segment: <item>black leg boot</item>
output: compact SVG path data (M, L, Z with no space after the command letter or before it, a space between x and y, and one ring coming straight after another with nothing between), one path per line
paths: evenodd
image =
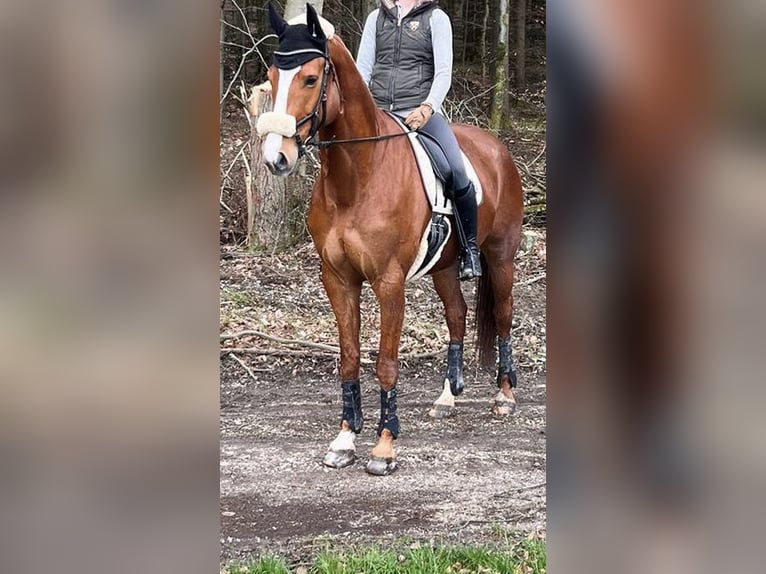
M466 188L456 191L453 204L457 212L458 226L463 229L458 229L458 235L461 241L461 248L459 276L461 281L473 279L482 276L479 249L477 245L477 210L475 189L472 182Z

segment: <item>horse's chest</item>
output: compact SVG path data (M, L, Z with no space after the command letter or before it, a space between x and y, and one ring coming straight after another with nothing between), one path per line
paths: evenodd
M368 279L379 276L387 266L388 262L395 251L381 235L362 229L349 226L340 226L331 228L321 237L315 237L315 243L323 264L328 265L337 272L345 275L350 272L361 275Z

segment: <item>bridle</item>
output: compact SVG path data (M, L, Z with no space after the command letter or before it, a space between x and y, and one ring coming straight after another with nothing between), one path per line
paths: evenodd
M319 130L324 124L326 118L327 88L328 77L331 71L338 90L336 73L327 52L323 56L325 62L320 91L316 104L311 112L296 122L294 139L297 145L299 159L306 155L308 146L322 148L337 144L371 142L384 140L407 135L408 131L384 135L360 138L340 139L320 140L316 139ZM311 125L308 135L304 141L298 132L299 128L310 121ZM320 118L320 107L321 109L321 121Z
M326 114L327 92L326 94L327 83L330 72L333 68L328 54L326 51L323 57L325 62L320 91L317 101L312 111L301 119L295 123L295 135L293 136L298 148L298 158L303 157L306 153L308 146L315 146L319 144L314 140L319 130L323 125L326 118ZM304 141L298 132L299 128L310 121L311 123L309 133ZM319 112L321 107L321 120L319 119L320 113ZM333 77L335 78L334 70Z

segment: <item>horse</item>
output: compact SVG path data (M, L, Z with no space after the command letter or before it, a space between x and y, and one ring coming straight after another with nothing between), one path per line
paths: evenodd
M375 104L349 50L331 26L308 3L306 14L287 22L269 5L271 24L281 41L277 52L315 56L292 69L268 68L273 110L259 117L257 130L263 138L264 163L275 175L286 176L293 172L307 145L319 146L320 172L312 190L307 225L321 262L321 279L337 321L343 406L339 433L332 442L322 463L337 469L353 463L356 457L355 437L363 428L360 383L360 293L364 281L369 282L380 307L380 343L375 369L380 388L381 408L376 441L365 469L372 475L388 475L398 467L393 443L399 433L396 388L399 372L398 354L405 309L405 279L417 256L420 241L431 219L431 208L425 195L413 151L399 124ZM516 374L511 351L511 329L513 306L514 259L520 240L523 215L522 188L519 173L507 147L493 135L475 126L452 124L461 147L473 165L484 192L478 215L478 239L483 273L478 284L476 310L477 345L480 364L497 370L493 414L501 418L515 411ZM450 338L443 389L430 414L436 417L452 415L456 397L463 391L463 342L465 337L467 307L458 277L458 243L453 235L430 274L436 291L443 304Z

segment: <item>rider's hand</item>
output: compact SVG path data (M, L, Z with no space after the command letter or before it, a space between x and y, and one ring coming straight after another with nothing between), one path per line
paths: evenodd
M405 118L404 123L413 130L421 129L430 119L433 113L433 109L430 104L422 104Z

